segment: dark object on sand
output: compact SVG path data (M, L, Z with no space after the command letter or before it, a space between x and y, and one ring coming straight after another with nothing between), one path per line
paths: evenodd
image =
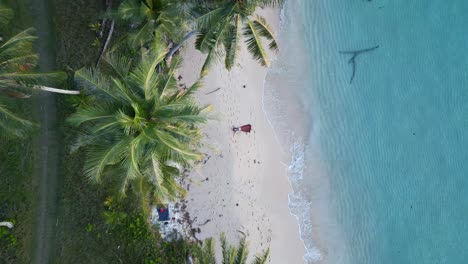
M222 88L218 88L214 90L205 94L206 95L216 92Z
M232 129L234 133L240 131L247 133L250 133L251 131L251 125L249 124L244 125L239 127L233 127Z
M339 53L344 54L349 54L353 56L349 59L348 63L352 65L352 74L350 80L350 84L351 84L355 76L356 68L356 62L355 60L357 56L362 54L363 53L369 52L379 48L379 45L373 47L359 50L345 51L339 51Z
M168 221L169 219L169 209L164 207L159 207L157 208L158 214L158 220L161 221Z

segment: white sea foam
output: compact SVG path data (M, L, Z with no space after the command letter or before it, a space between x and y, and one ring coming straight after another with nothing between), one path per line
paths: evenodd
M304 57L301 45L300 33L297 28L292 26L294 13L301 9L292 1L287 1L280 14L280 23L278 28L277 37L281 50L277 57L273 60L264 83L263 109L279 143L283 146L282 151L289 157L288 166L289 182L293 190L288 196L288 202L290 213L296 218L300 232L300 237L304 244L306 251L303 259L309 263L314 263L324 259L323 254L314 243L314 227L312 221L313 217L310 184L308 187L305 177L307 141L304 137L308 137L311 117L307 111L304 104L311 104L306 97L309 93L305 92L308 85L307 75L309 67L308 62Z
M291 152L291 161L288 169L290 182L294 192L288 195L289 200L288 202L291 214L295 216L299 224L301 238L305 245L307 251L304 259L308 262L314 262L322 260L322 255L318 248L314 245L313 238L313 227L311 219L311 202L307 199L306 190L301 188L305 165L305 145L301 140L299 140L291 146L290 154Z

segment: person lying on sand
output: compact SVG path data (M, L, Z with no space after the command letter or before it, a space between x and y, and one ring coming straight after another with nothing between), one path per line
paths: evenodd
M246 132L244 133L249 133L251 132L251 128L252 128L251 124L247 124L239 127L233 127L232 129L234 133L234 134L239 131Z

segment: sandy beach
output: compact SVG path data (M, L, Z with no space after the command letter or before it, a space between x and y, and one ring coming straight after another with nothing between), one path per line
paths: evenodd
M195 235L200 239L211 237L216 238L217 251L220 252L218 237L223 231L230 242L237 243L242 234L246 234L251 254L250 258L269 247L271 251L269 263L305 263L303 257L305 250L299 235L299 228L295 218L288 211L288 194L291 190L287 177L287 156L281 152L279 144L262 108L262 101L264 80L268 69L260 66L243 47L236 66L229 73L221 62L215 65L204 79L204 88L198 92L197 97L201 104L213 104L215 118L209 121L204 130L207 146L204 151L206 155L204 161L190 173L189 180L188 208L193 224L193 228L200 228L200 233ZM183 77L182 82L188 85L192 84L198 76L205 55L195 50L192 40L183 51L184 63L178 74ZM259 10L276 31L279 15L279 10ZM233 135L232 126L238 126L251 123L253 130L251 134L239 133Z

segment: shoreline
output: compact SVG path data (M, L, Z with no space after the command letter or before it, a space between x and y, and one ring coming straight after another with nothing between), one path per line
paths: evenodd
M214 66L209 75L204 78L204 88L196 94L201 104L213 104L218 120L209 121L204 130L208 144L204 161L190 173L190 185L187 199L188 207L194 228L202 230L196 235L198 239L213 237L219 246L218 236L223 232L231 243L236 243L242 234L245 234L249 243L250 259L269 247L271 263L305 263L303 257L306 252L304 244L300 237L298 221L289 208L289 195L293 190L288 178L288 153L283 150L265 110L263 100L268 68L261 67L242 46L238 64L228 73L220 62ZM198 77L200 61L205 57L194 49L190 42L184 50L185 63L179 72L183 77L182 82L190 84ZM279 10L270 10L266 9L259 12L276 31L279 18ZM230 127L234 125L241 125L251 123L254 131L250 134L238 133L233 137ZM219 89L210 95L206 93ZM271 54L270 59L275 55Z

